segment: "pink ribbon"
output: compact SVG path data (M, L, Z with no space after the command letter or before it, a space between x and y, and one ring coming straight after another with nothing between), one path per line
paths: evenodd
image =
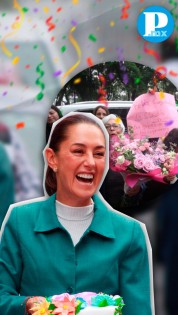
M130 187L133 188L140 180L144 180L144 178L149 178L155 181L160 182L166 184L166 182L164 180L165 175L162 174L160 168L154 170L144 174L142 173L131 173L126 175L125 180L126 184ZM176 166L170 171L169 175L176 175L178 172L178 166Z

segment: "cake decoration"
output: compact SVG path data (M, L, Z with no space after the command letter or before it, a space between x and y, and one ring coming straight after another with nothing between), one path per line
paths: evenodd
M75 314L84 315L122 315L122 309L124 305L123 299L118 295L113 296L102 293L86 292L82 292L75 295L70 295L67 293L46 297L43 301L34 303L36 305L29 310L33 311L33 315L77 315Z

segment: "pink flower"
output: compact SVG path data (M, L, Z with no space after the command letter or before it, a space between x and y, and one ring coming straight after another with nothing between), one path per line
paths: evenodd
M135 168L138 169L143 169L144 165L144 163L145 157L141 155L140 155L136 156L136 157L133 163Z
M157 168L154 164L152 160L150 159L149 159L145 160L145 161L143 169L145 172L148 172L153 170Z
M52 303L57 307L53 310L53 314L58 315L75 315L75 297L71 295L67 294L69 293L63 293L65 294L57 295L53 296L52 299Z
M128 166L131 164L131 161L129 161L125 159L123 163L122 164L116 163L115 167L117 170L123 172L121 171L126 171Z
M113 150L111 151L110 152L110 159L114 161L116 161L120 153L114 150Z
M147 149L146 148L144 145L142 145L138 147L139 150L143 152Z

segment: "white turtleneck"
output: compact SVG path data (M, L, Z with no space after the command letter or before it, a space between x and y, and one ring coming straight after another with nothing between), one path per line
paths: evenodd
M56 213L59 221L66 230L67 230L71 237L73 242L74 246L78 243L80 239L91 223L94 215L94 205L92 200L92 204L84 207L74 207L68 206L56 200Z

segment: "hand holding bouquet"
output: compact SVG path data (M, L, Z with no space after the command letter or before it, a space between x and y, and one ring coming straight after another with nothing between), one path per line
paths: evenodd
M165 178L173 178L171 177L178 173L178 157L174 150L172 149L168 151L163 143L157 142L159 143L153 142L151 144L147 138L141 139L132 139L123 135L119 136L121 137L114 136L111 138L110 145L110 168L117 172L122 172L124 175L126 184L130 187L134 187L139 181L151 180L150 179L164 183L166 183Z

